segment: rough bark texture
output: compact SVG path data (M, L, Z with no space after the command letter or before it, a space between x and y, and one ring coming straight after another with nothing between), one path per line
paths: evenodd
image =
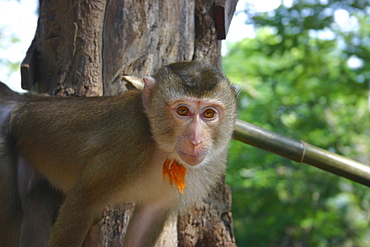
M78 96L113 95L127 90L128 86L122 76L127 75L141 77L155 73L162 66L173 62L201 60L218 66L220 58L220 44L217 38L214 20L214 0L180 0L172 1L152 0L148 1L126 0L64 0L40 0L40 16L34 41L22 66L22 84L24 88L56 95ZM230 209L231 201L231 192L222 180L219 186L209 198L192 209L185 216L169 221L157 246L235 246ZM91 229L88 237L85 242L85 246L120 246L132 208L131 203L118 208L109 208L100 220Z
M193 246L202 247L210 246L215 247L232 246L236 246L233 234L231 208L231 192L228 186L224 184L224 181L220 181L220 183L211 195L204 201L191 208L187 214L179 218L178 225L178 246L185 247L189 247Z

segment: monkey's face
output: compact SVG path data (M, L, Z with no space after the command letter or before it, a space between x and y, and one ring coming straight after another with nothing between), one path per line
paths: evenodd
M205 164L207 160L215 159L214 155L218 155L222 151L224 151L231 137L236 117L236 92L229 82L218 70L211 66L200 62L185 62L172 64L162 68L154 77L148 77L144 78L145 85L143 90L142 97L146 113L150 123L152 135L155 140L161 149L167 153L169 159L173 159L190 166L196 166L200 164Z
M220 123L225 109L222 103L214 100L208 100L193 98L184 98L169 103L167 111L173 125L172 134L172 146L173 150L180 160L191 166L195 166L202 162L207 156L212 147L213 139L212 141L213 135Z

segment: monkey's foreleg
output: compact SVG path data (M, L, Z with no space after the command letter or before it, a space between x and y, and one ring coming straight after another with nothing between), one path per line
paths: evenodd
M55 224L52 229L49 245L51 247L81 247L87 235L89 229L92 224L95 217L100 213L103 208L103 204L100 203L104 201L104 196L99 196L93 195L83 188L73 188L71 192L67 196L59 212L59 215ZM103 201L99 200L103 197Z
M136 206L127 228L127 230L124 239L123 247L133 247L131 246L140 247L144 247L153 246L155 243L163 228L168 215L168 209L165 207L161 207L153 204L149 205L138 205Z

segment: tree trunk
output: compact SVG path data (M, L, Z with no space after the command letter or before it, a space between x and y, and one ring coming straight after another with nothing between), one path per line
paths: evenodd
M170 1L154 0L146 1L124 0L64 0L40 0L40 15L35 37L22 65L22 86L26 89L54 95L75 96L114 95L129 89L131 85L122 77L126 75L141 77L155 73L161 66L175 62L199 60L218 66L220 59L220 43L216 36L225 31L225 23L230 22L230 17L222 23L222 10L227 14L232 15L237 1L232 1L231 5L225 8L225 1L203 0L182 0ZM223 180L218 187L206 200L190 210L187 215L169 221L156 246L235 246L230 209L231 201L231 193ZM100 220L91 229L89 235L85 242L85 246L120 246L133 205L128 204L106 210ZM218 16L215 23L214 14Z

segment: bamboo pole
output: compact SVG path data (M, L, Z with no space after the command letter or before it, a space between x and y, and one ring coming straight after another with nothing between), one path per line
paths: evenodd
M299 140L284 136L238 119L236 122L234 132L233 138L242 142L259 148L279 155L290 159L294 161L311 165L331 173L347 178L356 182L370 187L370 167L366 165L339 155L314 146Z

